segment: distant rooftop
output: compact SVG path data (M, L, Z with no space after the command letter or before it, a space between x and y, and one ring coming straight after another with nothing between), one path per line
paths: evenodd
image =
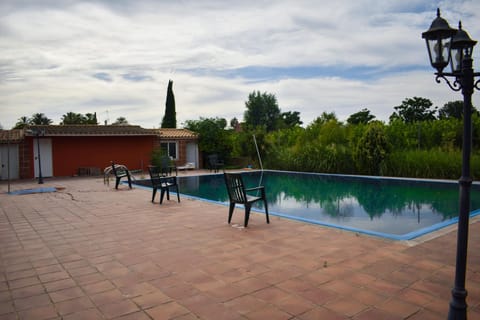
M65 125L33 125L25 128L25 136L34 136L36 131L41 131L43 136L104 136L127 135L156 135L152 131L136 125Z
M22 129L0 130L0 143L19 142L26 136L35 136L37 132L41 132L42 136L158 136L165 139L195 139L199 136L190 130L184 129L162 128L164 129L146 129L136 125L32 125Z
M187 129L180 129L166 128L162 128L160 129L152 129L152 132L153 131L160 135L161 138L188 139L192 139L197 138L198 135L194 132L191 131Z
M12 143L16 143L22 141L24 137L24 131L21 129L14 129L10 130L0 130L0 143L3 144Z

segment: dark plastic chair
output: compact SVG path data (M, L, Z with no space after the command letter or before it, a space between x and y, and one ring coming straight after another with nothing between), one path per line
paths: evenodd
M245 188L241 173L224 173L225 181L229 197L230 205L229 210L228 223L230 224L234 209L236 204L243 204L245 208L245 214L244 227L247 227L249 219L252 204L258 201L263 201L264 203L266 218L266 222L269 223L268 205L267 204L264 186L260 186L252 188ZM255 196L247 194L253 191L260 191L260 196Z
M216 174L219 170L219 169L224 167L224 162L220 160L219 159L217 154L213 154L208 156L208 162L210 170L211 171L213 170Z
M160 190L160 204L162 204L165 193L167 194L167 200L171 200L169 195L170 189L174 189L177 195L177 199L180 203L180 198L178 189L177 178L176 176L167 176L163 174L161 168L154 166L149 166L148 169L153 190L152 191L152 203L154 200L157 190Z
M129 188L132 189L132 185L130 173L128 169L123 165L118 165L111 161L112 172L115 176L116 180L115 187L115 189L119 189L118 188L120 181L123 177L127 177L128 181Z

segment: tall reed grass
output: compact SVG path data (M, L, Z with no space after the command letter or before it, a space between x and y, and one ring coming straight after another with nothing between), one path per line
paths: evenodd
M441 179L457 179L461 176L462 160L462 156L460 150L452 151L448 151L437 149L429 150L403 150L390 153L382 165L382 175L390 176L428 178ZM471 173L474 178L480 178L480 154L474 154L471 158Z

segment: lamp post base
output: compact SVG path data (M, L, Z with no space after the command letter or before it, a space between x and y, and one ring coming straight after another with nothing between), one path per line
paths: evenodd
M466 301L467 291L465 290L459 290L454 288L453 290L452 288L452 299L450 303L449 313L448 314L448 320L466 320L467 318L467 305L465 301Z

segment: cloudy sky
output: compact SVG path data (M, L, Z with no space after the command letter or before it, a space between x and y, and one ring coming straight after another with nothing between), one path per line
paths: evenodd
M275 94L281 111L299 111L303 122L308 124L323 112L334 112L341 121L365 107L381 120L386 120L404 98L418 96L428 98L440 108L445 102L462 99L461 94L451 91L444 83L436 85L421 33L428 29L438 6L452 27L457 27L459 19L473 39L480 40L480 0L429 1L425 0L316 0L278 1L180 0L176 1L146 0L77 1L73 0L0 0L0 124L5 129L12 128L19 118L41 112L58 124L66 112L97 113L98 120L112 122L123 116L131 123L148 128L159 127L164 113L168 80L173 79L178 124L203 117L217 117L242 119L248 94L255 90ZM479 47L474 54L475 64L480 69ZM480 106L479 92L475 94L474 105Z

